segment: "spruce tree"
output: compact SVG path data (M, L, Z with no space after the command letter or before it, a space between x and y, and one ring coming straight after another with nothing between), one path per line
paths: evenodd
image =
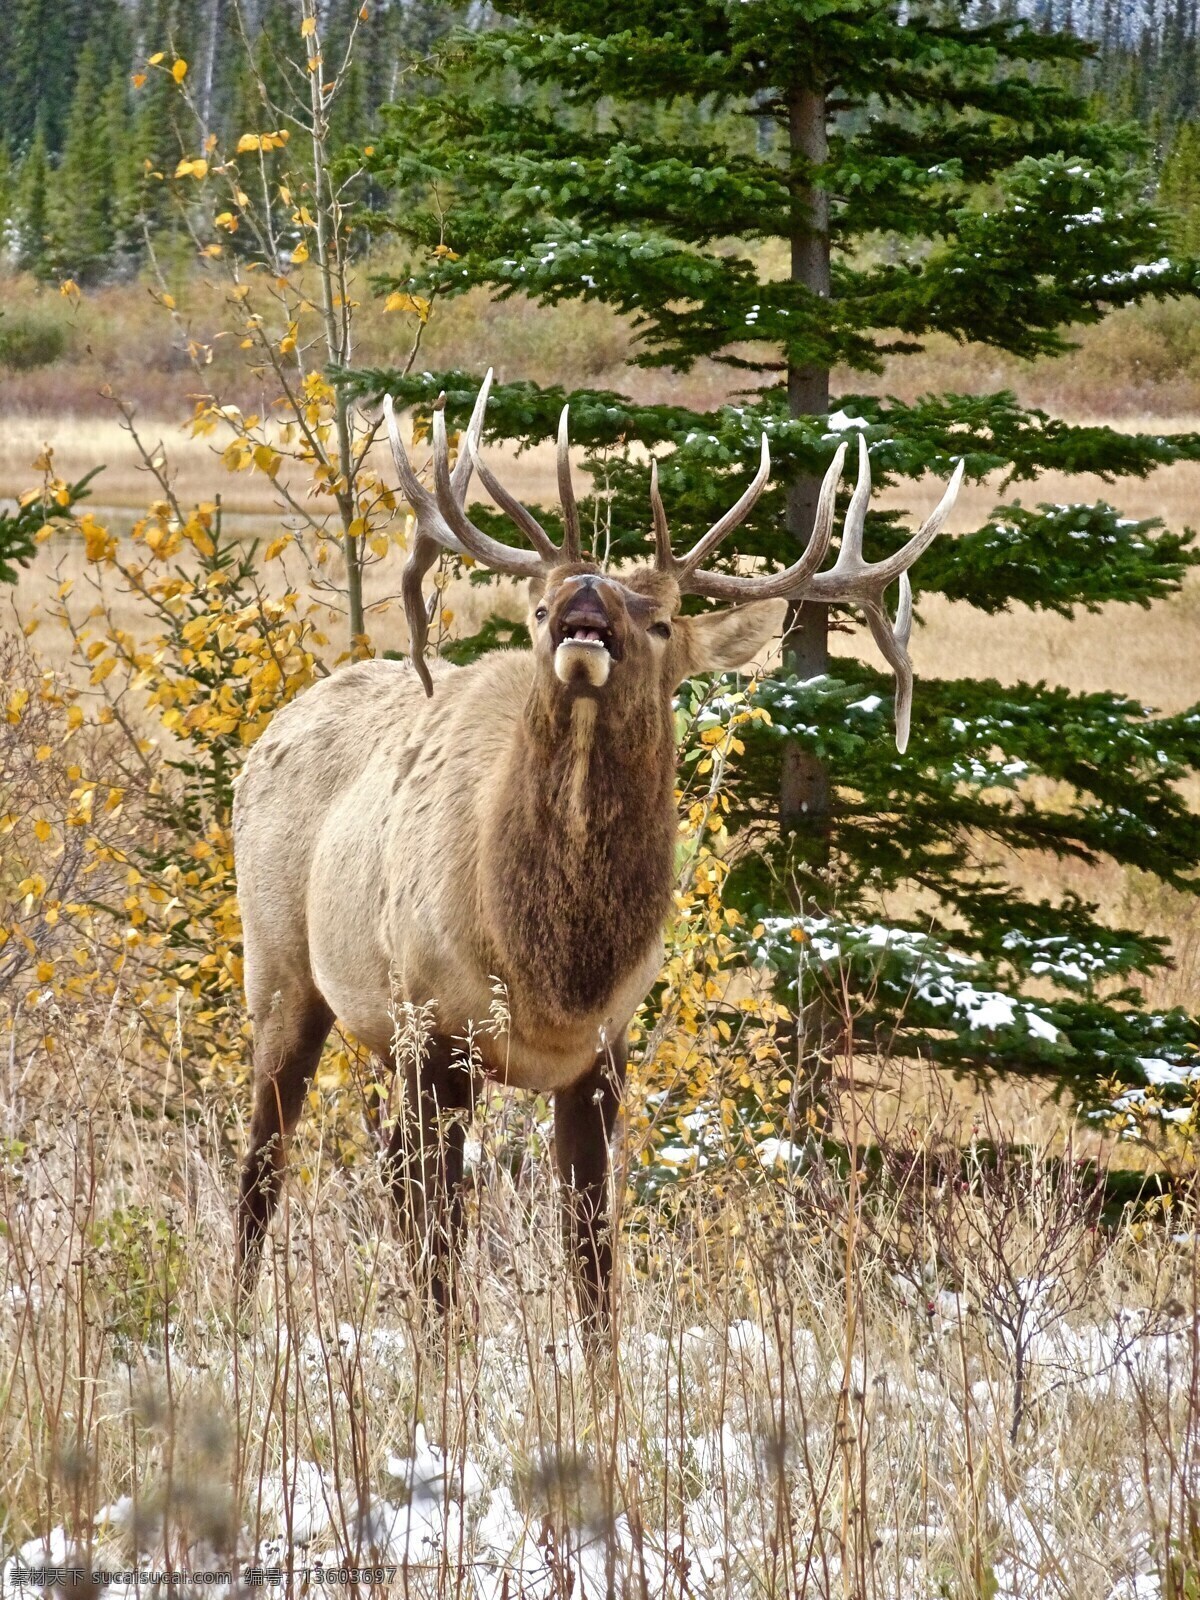
M53 249L49 231L50 221L50 188L52 175L43 134L40 125L21 164L13 210L11 231L14 261L18 267L43 277L50 275L54 264Z
M1123 434L1102 426L1073 426L1019 405L1012 394L932 394L913 404L830 390L831 370L871 371L937 332L1025 356L1064 350L1063 325L1096 322L1112 306L1196 290L1197 264L1167 260L1163 218L1145 199L1137 136L1096 122L1061 77L1084 53L1078 41L1008 21L973 22L971 6L799 0L729 7L712 0L619 0L602 11L574 0L501 0L506 26L453 38L439 54L439 92L391 111L374 162L398 198L394 226L412 244L417 269L379 287L443 299L480 285L547 304L601 299L632 321L638 366L661 374L657 403L511 381L493 391L489 435L522 447L551 439L569 397L574 441L606 465L616 557L648 555L646 449L656 455L671 528L686 547L732 502L754 468L760 431L770 434L774 484L737 540L739 551L772 567L793 561L810 530L816 486L839 441L864 432L877 485L948 473L961 455L973 480L1001 468L1034 490L1043 470L1127 476L1200 454L1200 436ZM1179 888L1196 888L1200 826L1178 789L1197 764L1197 713L1160 717L1121 693L1076 694L1044 685L919 677L912 741L901 758L889 741L891 683L871 661L829 660L826 611L810 605L793 617L782 671L761 690L774 722L747 739L734 822L761 841L729 883L749 916L747 955L775 967L792 1003L849 969L862 1039L964 1069L1056 1070L1091 1095L1112 1075L1136 1084L1190 1059L1200 1036L1194 1017L1144 1010L1136 980L1168 959L1161 940L1107 925L1079 898L1036 899L1005 876L999 860L1025 852L1135 867ZM1186 535L1122 517L1112 505L998 505L980 528L936 546L914 569L913 585L994 613L1015 604L1059 612L1172 595L1192 557ZM464 422L487 359L473 372L358 374L359 393L425 406L444 388L453 421ZM746 392L706 413L675 403L671 377L704 357L724 363ZM871 512L866 549L883 555L904 536L896 515Z
M97 277L109 263L116 236L116 162L119 153L112 148L107 99L108 77L95 46L90 41L82 51L62 156L55 178L52 227L59 260L69 274L82 280Z
M1200 255L1200 121L1187 121L1180 126L1164 161L1160 179L1159 192L1162 203L1174 213L1174 236L1177 248Z

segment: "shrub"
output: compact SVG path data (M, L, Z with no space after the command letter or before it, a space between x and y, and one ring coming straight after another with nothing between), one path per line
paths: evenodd
M67 351L69 331L57 317L34 310L21 310L0 315L0 366L11 371L27 371L53 364Z

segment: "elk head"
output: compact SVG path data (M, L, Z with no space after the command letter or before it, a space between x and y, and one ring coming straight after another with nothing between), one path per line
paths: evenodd
M390 396L383 406L400 483L417 516L417 531L402 583L414 664L429 694L433 685L423 658L429 625L422 594L423 579L442 548L470 557L494 571L530 579L534 653L564 693L599 697L623 687L627 696L659 690L668 693L693 672L740 666L782 625L786 601L851 602L862 608L877 644L895 673L896 744L901 752L908 744L913 678L907 647L913 616L908 571L944 525L961 485L964 464L960 461L937 508L899 552L876 564L863 561L861 540L872 483L866 440L859 434L859 475L846 515L838 558L826 572L817 571L828 551L846 444L840 445L823 480L811 535L802 555L782 572L746 575L704 571L704 562L757 503L770 474L769 443L763 433L759 471L740 498L684 556L674 553L659 489L657 462L652 463L650 492L656 549L654 565L610 575L582 556L580 524L568 457L568 407L561 412L556 469L565 530L561 547L489 471L478 453L492 373L489 369L477 398L455 467L450 467L442 395L433 412L434 493L419 482L401 442ZM471 523L463 506L473 470L493 499L525 535L532 549L510 548ZM679 608L684 595L751 603L699 616L681 616ZM899 579L899 604L894 621L885 609L884 591Z

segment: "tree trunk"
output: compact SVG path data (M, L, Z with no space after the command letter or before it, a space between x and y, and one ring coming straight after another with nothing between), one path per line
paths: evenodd
M792 162L791 278L814 294L826 298L831 294L828 194L812 182L812 168L828 161L825 89L808 87L794 91L789 100L789 139ZM831 816L829 774L820 758L789 741L783 751L780 797L780 826L790 848L791 877L788 888L794 910L820 903L820 873L828 865ZM828 1095L832 1039L838 1030L838 1021L820 995L811 995L802 983L795 1016L793 1041L798 1079L805 1086L796 1098L796 1113L819 1119ZM828 671L828 611L825 605L800 603L789 608L784 637L784 669L805 680ZM829 371L826 367L798 366L788 361L788 401L790 418L827 414L829 406ZM786 494L786 525L796 551L789 549L789 559L808 543L814 522L821 478L804 473L793 478Z
M218 48L222 23L222 0L210 0L210 20L209 35L204 63L199 109L201 128L201 145L203 149L210 130L215 61Z
M794 90L789 103L789 139L792 164L791 278L826 299L830 293L830 256L827 193L810 182L810 166L824 164L828 156L824 88ZM829 778L822 761L790 743L784 749L780 799L780 820L785 833L794 835L805 860L819 867L827 855L830 808ZM825 605L799 604L789 610L784 641L785 669L805 679L828 671L828 613ZM829 373L827 368L788 365L788 409L791 417L826 414L829 403ZM821 480L814 475L800 475L788 486L786 520L791 539L801 548L809 541Z

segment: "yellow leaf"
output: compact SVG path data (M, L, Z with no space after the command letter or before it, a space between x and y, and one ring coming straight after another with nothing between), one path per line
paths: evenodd
M223 211L215 216L215 225L231 233L236 232L238 225L238 220L234 214L228 211Z
M291 260L296 264L302 264L309 259L309 252L305 243L302 240L293 250Z
M240 137L236 148L238 153L257 151L260 147L260 138L258 134L248 133Z
M177 83L182 83L188 71L188 66L187 61L181 58L174 61L171 69L172 75Z
M428 320L431 302L423 297L403 292L394 292L389 294L385 302L385 312L396 311L407 311L416 313L423 324Z
M176 302L174 296L169 293L163 293L161 296L161 303L168 309L172 310L176 308Z
M48 961L42 961L37 964L36 971L37 980L42 983L48 982L53 978L54 972L54 966L52 962Z
M164 52L158 52L149 57L148 65L157 66L164 60Z
M117 547L116 541L102 525L98 523L90 511L80 518L78 526L85 539L85 555L87 560L97 562L108 560L115 556Z
M51 838L53 831L51 824L45 818L38 818L34 824L34 832L37 839L41 842L45 842Z
M301 30L301 37L310 37L316 32L316 18L311 16L305 18L302 23Z
M146 81L146 74L139 72L132 75L132 84L135 89L139 89L143 87Z
M60 286L59 293L65 298L80 298L80 291L78 286L73 279L67 278Z

